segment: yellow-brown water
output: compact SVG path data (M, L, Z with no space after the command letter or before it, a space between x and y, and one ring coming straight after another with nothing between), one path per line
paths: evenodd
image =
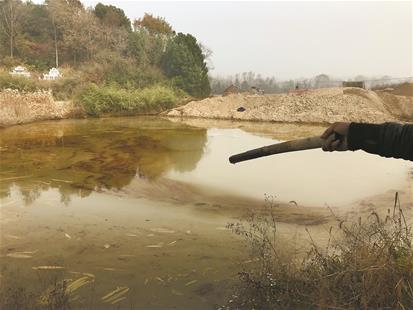
M282 202L294 201L299 205L283 206L277 211L282 233L291 234L292 229L300 239L300 226L326 223L327 214L321 207L325 204L341 207L368 196L380 194L390 189L404 188L411 164L400 160L388 160L363 153L328 154L317 150L271 157L234 165L228 163L228 155L281 140L322 133L323 128L318 126L222 122L194 120L186 121L138 117L37 123L0 130L0 160L1 231L0 246L1 294L16 303L13 293L22 304L39 303L39 298L66 278L68 283L82 284L68 295L73 309L212 309L228 297L230 287L247 256L241 241L224 228L226 224L241 216L247 208L259 208L263 203L264 194L274 195ZM123 287L117 293L103 298L118 287Z

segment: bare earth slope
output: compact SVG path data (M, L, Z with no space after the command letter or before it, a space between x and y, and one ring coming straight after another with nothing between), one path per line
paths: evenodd
M198 101L194 101L168 112L168 116L211 118L242 120L256 120L265 121L288 122L329 123L340 121L374 122L375 123L400 120L400 111L392 112L396 104L388 105L389 100L385 100L375 92L357 88L328 88L304 91L300 93L264 95L235 94L223 97L213 97ZM393 100L399 101L398 97L404 98L408 105L413 105L412 97L396 96L389 93ZM403 120L413 119L413 110L412 113L404 113ZM245 108L244 113L236 110L241 107Z

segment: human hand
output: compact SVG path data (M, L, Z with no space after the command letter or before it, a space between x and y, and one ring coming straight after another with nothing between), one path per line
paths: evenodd
M323 133L321 137L324 141L323 142L322 149L329 152L336 151L348 151L348 135L349 127L350 123L342 122L337 122L332 125Z

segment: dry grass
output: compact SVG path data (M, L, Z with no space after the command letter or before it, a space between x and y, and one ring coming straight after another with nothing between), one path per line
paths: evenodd
M10 288L5 291L0 291L0 295L1 299L0 304L0 309L17 310L67 310L72 309L70 305L69 294L67 294L67 283L64 281L56 281L48 287L46 291L39 296L32 292L29 292L25 289L20 287L18 288Z
M312 242L309 252L302 258L295 254L295 250L287 251L278 238L276 218L272 209L276 207L273 203L269 203L269 215L251 215L246 222L229 225L236 234L243 236L251 251L253 265L247 270L240 273L240 281L231 300L220 309L413 309L413 257L411 225L407 224L397 194L393 209L389 209L386 218L381 218L374 211L368 218L352 223L345 222L337 218L338 230L333 235L331 227L327 248L321 248Z
M26 123L38 120L67 118L77 111L71 102L58 102L53 99L51 92L47 91L23 92L16 90L7 89L0 91L0 127L10 126L10 125Z

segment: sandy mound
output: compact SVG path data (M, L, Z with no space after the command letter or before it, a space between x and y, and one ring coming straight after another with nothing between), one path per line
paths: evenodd
M389 111L384 101L374 92L356 88L329 88L308 91L295 94L253 95L236 94L223 97L213 97L198 101L193 101L181 107L172 110L167 113L168 116L174 116L246 120L254 120L286 122L330 123L341 121L373 122L378 123L386 121L391 121L397 119ZM246 110L241 112L241 107Z

